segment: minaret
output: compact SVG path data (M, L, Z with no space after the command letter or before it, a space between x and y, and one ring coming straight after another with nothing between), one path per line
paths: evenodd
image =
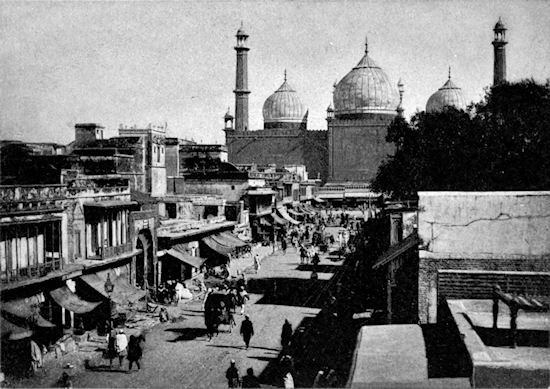
M494 47L494 79L493 84L496 85L506 81L506 61L505 46L508 42L506 41L505 36L506 29L503 24L500 17L493 30L494 32L494 39L492 43Z
M249 48L245 46L248 36L244 30L242 23L236 35L237 43L235 47L237 60L236 69L236 87L234 91L235 95L235 131L248 131L249 120L248 115L248 96L250 92L248 89L248 80L247 55Z
M403 115L404 109L402 105L403 99L404 89L404 85L401 79L401 77L397 83L399 95L399 104L396 110L399 116L403 117Z

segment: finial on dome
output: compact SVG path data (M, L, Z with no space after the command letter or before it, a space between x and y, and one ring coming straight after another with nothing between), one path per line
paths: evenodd
M286 83L287 79L287 71L288 70L284 69L284 80Z
M448 71L448 78L450 81L451 77L451 66L449 66Z
M365 53L368 54L368 36L365 36Z

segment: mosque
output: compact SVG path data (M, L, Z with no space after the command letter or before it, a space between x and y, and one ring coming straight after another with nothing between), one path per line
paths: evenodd
M307 128L308 112L288 78L285 70L282 84L263 104L264 127L259 130L250 130L248 124L248 94L247 59L248 53L247 40L249 36L241 25L236 35L237 41L235 48L237 57L235 99L235 118L228 112L225 116L225 131L229 162L237 164L250 164L305 165L311 178L319 178L328 185L355 185L362 184L365 188L373 180L382 161L394 152L394 145L385 141L387 128L397 115L403 115L402 104L404 89L401 79L397 84L393 84L387 74L372 58L369 53L368 41L365 42L364 54L357 64L334 86L333 101L326 110L327 130L311 130ZM427 101L426 112L435 113L449 106L465 110L466 104L462 90L452 81L449 67L448 79ZM505 81L505 33L506 29L500 19L494 27L494 84Z

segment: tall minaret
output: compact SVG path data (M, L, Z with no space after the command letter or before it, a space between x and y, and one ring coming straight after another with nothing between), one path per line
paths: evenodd
M249 48L245 46L248 36L244 30L241 22L241 26L236 33L237 43L235 47L237 59L236 72L236 87L234 91L235 95L235 131L248 131L249 120L248 115L248 96L250 92L248 89L248 80L247 55Z
M505 36L506 29L500 18L493 29L494 33L494 39L492 43L494 47L494 79L493 84L497 85L502 82L506 81L506 61L505 46L508 42L506 41Z

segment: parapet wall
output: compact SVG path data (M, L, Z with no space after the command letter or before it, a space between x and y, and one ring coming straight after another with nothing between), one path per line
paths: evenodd
M452 291L453 298L477 298L471 294L483 283L484 287L478 298L486 298L488 285L504 282L500 272L527 272L518 282L523 285L527 279L547 278L550 271L550 191L538 192L419 192L418 234L422 241L419 252L419 279L418 283L419 305L419 318L422 323L437 321L437 306L446 297L445 293ZM453 281L451 286L447 272L453 270L458 270L463 274L451 277ZM511 285L516 292L525 288L521 285ZM518 278L507 276L505 280ZM460 293L460 289L464 289L464 297Z

